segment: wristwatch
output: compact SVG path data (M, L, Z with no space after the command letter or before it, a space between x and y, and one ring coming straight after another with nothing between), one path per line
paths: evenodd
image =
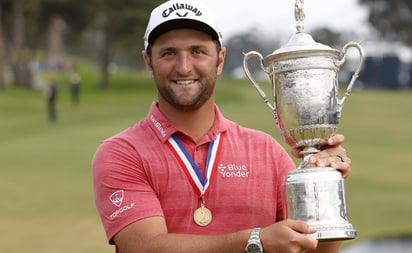
M259 236L261 228L254 228L251 233L245 249L246 253L263 253L263 247Z

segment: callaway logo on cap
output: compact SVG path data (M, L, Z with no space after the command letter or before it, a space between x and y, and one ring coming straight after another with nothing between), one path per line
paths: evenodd
M144 38L144 46L147 51L148 46L154 42L156 38L164 33L174 29L187 28L198 30L208 34L222 45L222 40L220 32L218 31L214 16L210 8L203 3L195 0L170 0L160 5L153 10L150 17Z

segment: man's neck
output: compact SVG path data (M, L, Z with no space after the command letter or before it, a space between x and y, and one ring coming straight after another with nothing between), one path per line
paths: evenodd
M200 140L212 127L215 119L215 110L214 103L210 103L204 105L197 110L191 111L187 111L179 110L175 108L168 106L162 106L162 104L159 104L159 108L162 113L181 131L188 135L196 142Z

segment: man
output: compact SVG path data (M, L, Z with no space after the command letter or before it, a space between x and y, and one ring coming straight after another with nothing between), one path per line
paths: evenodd
M283 184L286 174L295 166L285 150L268 134L240 126L224 117L215 103L215 80L222 72L226 52L211 11L204 4L191 0L171 0L157 7L151 14L145 37L145 49L143 54L147 67L157 86L158 100L152 104L147 117L118 134L102 142L95 154L92 165L95 199L109 242L116 246L116 252L128 253L139 252L220 252L244 252L248 242L253 241L257 251L248 248L247 252L339 252L340 243L321 243L307 235L316 232L304 222L287 219ZM328 139L322 151L311 157L311 162L319 166L330 165L340 170L345 178L350 173L350 161L341 145L343 141L343 135L336 135ZM299 157L299 149L292 149L293 154Z
M55 122L57 119L56 101L57 101L58 90L57 83L55 78L50 78L49 82L46 88L45 93L47 101L48 114L50 123L51 122Z

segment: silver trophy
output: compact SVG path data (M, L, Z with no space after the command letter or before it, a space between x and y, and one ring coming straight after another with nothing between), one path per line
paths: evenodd
M304 157L297 169L293 170L288 174L285 182L288 198L289 218L303 220L318 231L312 236L321 241L329 241L344 240L356 238L357 232L348 221L344 180L339 172L331 167L315 167L309 163L310 156L318 152L323 140L329 138L331 134L336 133L343 106L351 91L363 64L363 49L358 43L352 42L347 43L341 51L336 50L315 41L309 34L305 33L302 21L306 18L303 9L303 0L297 0L295 4L295 18L297 22L297 32L292 36L287 45L264 57L258 52L252 51L244 55L243 67L246 75L255 87L273 114L277 125L280 130L282 138L288 145L302 148ZM347 86L344 96L339 100L339 91L338 72L346 61L346 53L349 48L357 49L360 57L358 66ZM249 71L248 62L252 58L257 58L260 63L260 68L270 77L273 94L273 101L269 100L265 93Z

